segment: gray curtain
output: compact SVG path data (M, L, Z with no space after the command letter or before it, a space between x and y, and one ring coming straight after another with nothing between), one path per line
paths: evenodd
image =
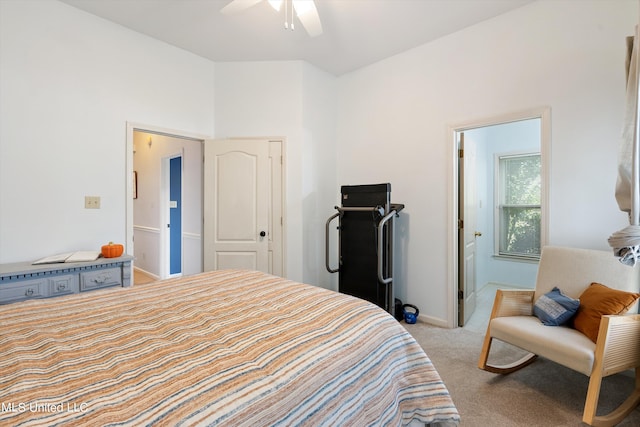
M638 80L640 68L638 64L639 57L638 53L639 47L638 29L636 27L636 36L627 38L627 59L626 64L627 76L625 118L619 157L618 176L615 194L620 210L627 213L629 217L629 226L612 234L609 239L609 244L613 249L615 254L624 264L633 265L640 261L640 220L639 216L640 190L639 176L640 171L639 126L640 122L638 116Z

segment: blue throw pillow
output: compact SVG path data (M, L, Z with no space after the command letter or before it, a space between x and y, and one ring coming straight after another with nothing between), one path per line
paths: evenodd
M555 286L552 290L539 298L534 305L534 315L539 318L544 325L555 326L559 326L564 324L574 316L578 309L580 304L580 300L571 298L565 295Z

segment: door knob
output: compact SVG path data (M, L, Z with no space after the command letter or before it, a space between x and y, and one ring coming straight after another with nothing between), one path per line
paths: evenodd
M261 237L265 237L266 236L266 232L265 231L261 231L260 234Z
M482 234L482 233L477 231L474 233L474 236L478 237L483 235Z

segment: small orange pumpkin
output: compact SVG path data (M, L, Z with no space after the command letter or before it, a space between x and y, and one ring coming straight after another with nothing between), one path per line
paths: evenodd
M123 254L124 250L124 248L122 244L114 244L114 243L110 241L108 245L103 245L101 248L101 252L103 257L108 258L112 258L119 257Z

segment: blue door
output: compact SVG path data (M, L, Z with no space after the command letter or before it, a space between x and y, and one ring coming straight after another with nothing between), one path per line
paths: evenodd
M181 215L182 209L182 157L170 158L170 274L177 274L181 273L182 255L182 220Z

